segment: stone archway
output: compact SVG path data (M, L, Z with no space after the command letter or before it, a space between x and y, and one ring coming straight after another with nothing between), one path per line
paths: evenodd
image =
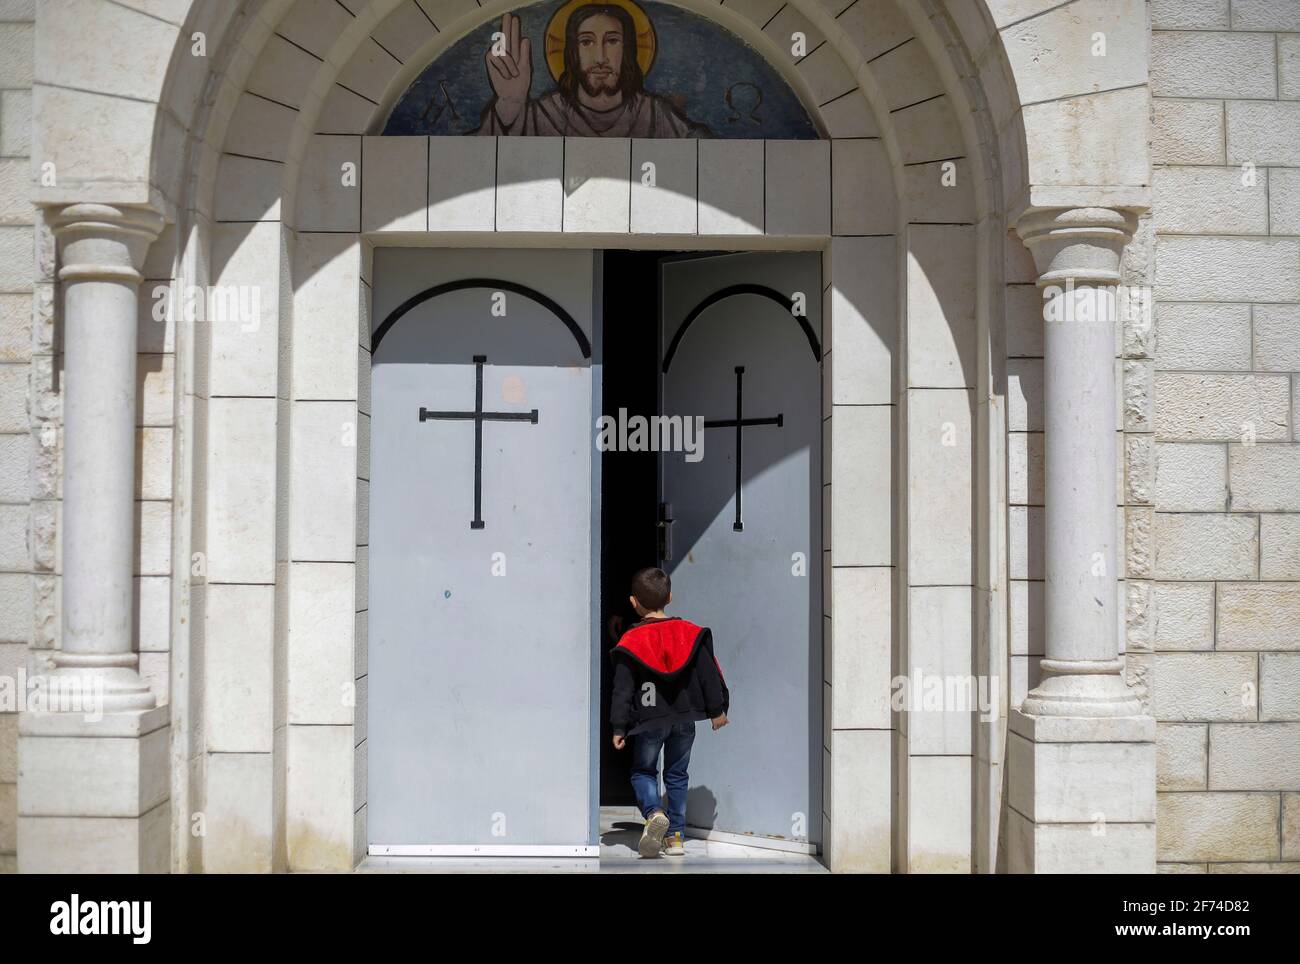
M364 203L340 204L331 187L338 167L354 158L379 170L402 149L367 136L407 65L384 62L378 37L401 34L412 0L375 0L315 10L312 0L273 0L238 7L200 1L150 48L170 67L151 75L150 108L127 120L127 181L107 190L80 159L76 134L48 141L67 154L69 175L39 197L49 207L90 199L156 207L178 227L168 236L174 285L247 286L268 295L255 332L177 326L177 498L172 508L173 658L189 671L172 693L171 805L176 869L340 867L353 861L365 802L353 792L363 771L364 640L364 553L353 522L363 511L363 446L342 454L330 436L340 419L364 427L366 352L353 338L364 321L372 238L434 229L426 194L421 229L409 196L367 222ZM831 443L831 633L844 624L829 676L830 861L835 869L994 870L1003 784L1002 724L890 713L889 678L914 664L1002 678L1008 666L1005 363L1002 279L1035 280L1005 235L1022 211L1142 207L1145 196L1134 170L1103 161L1124 131L1097 124L1095 149L1080 157L1057 150L1053 132L1131 89L1114 63L1062 78L1032 53L1068 42L1079 27L1045 5L855 2L835 12L810 0L747 7L745 13L694 0L683 5L720 20L769 55L814 103L830 140L826 186L836 202L828 229L792 231L827 241L833 338L828 389ZM1126 231L1076 229L1090 220L1064 215L1033 229L1047 268L1094 283L1114 273L1062 235L1114 252ZM872 436L897 439L885 501L854 444ZM252 648L246 705L233 705L225 688L237 639ZM441 1L450 34L506 8ZM783 36L796 29L820 40L798 63L781 62ZM310 525L302 506L321 498L340 509L338 525ZM181 39L204 26L214 49L207 71ZM198 810L224 830L201 844L183 831ZM197 552L207 561L204 579L186 579L183 564ZM357 686L356 708L332 699L339 680ZM951 427L960 445L932 446L931 435ZM864 274L864 263L890 265L885 279ZM1128 3L1114 22L1129 30L1134 14ZM124 246L113 256L128 266L141 260ZM483 244L480 225L453 226ZM969 801L969 809L933 806L938 799ZM1085 651L1106 662L1104 637ZM436 35L406 56L437 48ZM1074 4L1108 17L1099 3Z
M876 93L889 117L914 109L924 114L910 124L929 132L929 142L919 141L915 130L883 132L874 124L867 95L856 101L867 109L847 113L861 87L832 44L811 55L804 86L812 89L813 103L833 105L822 119L832 137L829 145L816 143L760 152L759 171L763 171L762 196L777 197L788 183L810 182L805 188L815 193L817 181L800 175L808 169L807 150L821 151L826 179L821 185L833 195L834 224L747 224L744 204L728 212L713 230L698 228L702 236L742 243L753 235L772 240L791 235L822 236L829 245L832 325L843 338L834 340L830 357L830 513L834 519L831 541L831 633L835 633L837 611L850 629L840 642L841 676L862 681L834 697L835 664L827 675L832 693L829 747L831 860L846 868L926 867L960 869L970 865L970 808L947 811L945 822L918 812L907 835L890 842L890 834L910 821L895 817L891 788L906 786L899 809L906 810L909 799L935 795L970 800L973 767L970 741L959 735L951 739L940 730L912 736L910 753L887 701L892 662L901 664L911 609L926 610L939 598L969 614L973 607L973 501L970 488L973 475L973 412L976 307L972 299L959 307L977 288L974 264L974 186L963 141L941 88L906 19L885 9L894 34L882 30L861 60L868 56L901 57L897 69L910 73L910 82L900 80ZM347 95L334 90L320 101L321 116L329 116L330 133L308 136L301 147L300 192L282 181L281 212L294 203L293 234L287 245L284 222L261 221L251 229L229 226L251 212L214 207L214 249L254 247L262 253L252 260L263 267L275 264L291 244L297 247L287 272L297 293L292 303L281 303L281 338L290 342L296 363L320 353L336 362L319 370L332 379L347 368L340 363L347 340L330 341L325 328L346 339L355 326L350 312L337 308L367 296L366 245L355 242L363 234L374 244L393 237L410 244L410 232L483 232L504 227L497 218L484 219L482 205L475 213L463 199L486 196L483 183L461 184L451 198L425 197L425 182L404 180L400 173L422 165L426 156L440 174L427 182L441 184L455 172L511 168L501 154L530 148L502 141L495 163L468 153L482 151L484 145L400 138L373 139L362 134L373 121L351 133L338 132L336 115L328 106L330 97L346 101ZM345 580L347 571L364 573L365 550L353 548L350 525L345 522L328 538L320 529L304 535L312 545L295 550L294 504L333 505L340 511L329 514L345 521L355 513L341 466L308 461L297 482L291 467L287 490L276 498L288 504L288 578L276 586L289 597L290 616L285 638L292 681L294 660L294 573ZM327 431L355 405L359 422L364 425L364 388L355 394L297 382L291 390L299 401L287 406L296 451L339 454ZM317 743L297 752L323 754L334 762L312 766L313 771L342 767L341 754L353 751L348 741L346 714L304 717L301 730L294 729L295 686L290 682L289 796L307 799L306 790L296 791L292 775L297 733ZM914 432L952 423L962 444L934 451L941 456L936 462L900 457L889 466L863 464L865 453L893 450L888 441L897 431L902 452L911 440L900 413L915 410L925 414L912 420ZM563 210L539 211L520 220L519 226L538 231L568 234L630 232L640 242L647 240L636 224L583 222L581 197L565 197ZM627 162L607 157L608 145L577 141L553 158L555 164L584 165L584 173L602 175L608 190L619 190L619 171L627 171ZM228 149L220 164L231 167L228 183L247 182L269 166L272 178L283 173L274 168L276 146L255 164L248 156L253 149L233 127L225 137L235 138L236 150ZM895 536L894 523L914 512L909 502L959 521L957 541L946 544L928 538L938 527L919 523L913 536L901 523ZM905 362L900 348L905 342L892 319L910 295L927 306L909 319L910 340L928 345L920 360ZM378 183L373 192L360 191L360 198L330 189L335 171L348 157L359 160L364 184ZM716 147L727 170L754 170L740 147L721 143ZM837 786L844 799L870 800L853 821L835 819ZM219 362L214 356L213 377L224 363L240 380L247 380L251 369L232 356ZM899 583L901 548L896 555L895 540L908 546L910 584ZM283 135L285 173L292 169L296 134ZM690 197L691 201L725 210L736 198ZM970 252L956 279L951 271L950 250ZM701 145L701 180L695 187L703 193L710 165L702 160L715 146ZM339 858L299 849L303 866ZM901 203L893 184L908 176L915 191ZM220 285L239 284L239 265L232 271L223 271L213 279ZM955 182L951 188L938 186L945 161L954 166ZM320 746L330 732L323 727L338 727L338 749ZM316 827L321 826L333 804L313 794L312 801L323 806ZM542 192L535 180L511 204ZM826 211L824 204L790 205L790 210ZM245 406L225 391L219 407ZM219 200L242 202L252 193L220 195ZM271 371L262 365L263 391L270 391ZM964 634L968 653L974 634L968 617ZM245 91L239 102L248 113L254 97ZM317 298L317 292L338 292L343 284L344 297ZM755 42L778 50L774 41L759 34ZM273 354L269 340L258 354L267 361ZM836 453L852 452L857 445L858 464ZM346 281L355 259L360 280ZM295 860L294 833L289 829L290 862ZM366 357L359 357L357 371L364 381ZM301 318L312 318L313 331L299 327ZM321 244L332 254L326 260L315 253ZM896 277L902 280L906 296L895 289ZM601 177L587 183L599 193ZM335 839L344 825L333 819ZM898 246L911 256L905 267ZM844 280L845 266L858 284ZM485 10L475 18L487 20L493 13ZM840 761L855 763L837 768L836 745ZM225 166L218 168L216 183L220 184ZM326 835L314 832L309 839L316 842ZM906 854L917 852L895 862L894 853ZM336 591L341 598L348 590L341 584ZM345 659L333 662L342 671ZM892 320L882 326L880 314ZM288 99L284 93L269 100ZM955 325L958 333L945 335ZM900 776L890 775L896 765Z

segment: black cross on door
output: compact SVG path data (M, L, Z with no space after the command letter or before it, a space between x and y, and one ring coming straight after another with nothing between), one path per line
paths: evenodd
M775 417L744 419L743 414L743 396L742 383L744 366L738 366L734 369L736 374L736 419L716 420L707 420L703 423L705 428L735 427L735 520L733 524L733 531L743 531L742 510L742 430L747 427L774 425L779 428L783 426L783 414L778 413Z
M419 422L438 419L463 420L473 419L475 426L474 494L474 517L470 524L471 529L484 529L486 524L481 517L482 449L483 423L487 421L523 421L538 424L538 409L533 409L529 412L484 412L483 407L483 366L488 359L483 355L477 355L472 357L476 367L476 384L475 407L474 411L429 411L423 407L419 408Z

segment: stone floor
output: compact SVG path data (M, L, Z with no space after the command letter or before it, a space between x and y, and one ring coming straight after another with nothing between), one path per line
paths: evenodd
M356 870L362 873L658 873L824 873L828 871L818 857L690 838L685 843L686 854L682 857L641 859L636 850L643 822L634 807L601 807L599 859L525 858L367 857Z

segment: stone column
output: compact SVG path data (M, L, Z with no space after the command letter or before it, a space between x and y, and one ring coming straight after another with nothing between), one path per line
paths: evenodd
M1119 322L1120 256L1137 226L1134 214L1106 208L1038 208L1021 216L1016 229L1036 260L1044 314L1043 404L1045 437L1044 588L1045 657L1041 665L1041 680L1009 720L1008 757L1010 771L1009 870L1044 872L1154 872L1155 724L1143 711L1139 695L1125 683L1118 647L1115 331Z
M1020 219L1017 229L1036 260L1043 297L1044 337L1043 369L1045 504L1044 602L1046 655L1041 666L1042 680L1026 699L1022 711L1033 715L1100 717L1139 715L1141 703L1124 682L1118 647L1115 537L1117 531L1115 338L1121 253L1136 227L1136 217L1112 209L1087 209L1033 211Z
M60 243L60 279L63 295L63 507L61 532L63 565L61 638L43 705L19 714L18 861L20 873L168 871L170 842L167 706L160 707L140 675L133 640L133 579L135 550L136 350L140 272L148 246L160 233L163 219L148 209L87 203L59 207L49 218Z
M62 209L51 219L61 250L59 277L64 298L63 327L64 369L62 560L63 564L61 646L53 658L57 676L103 692L104 712L149 709L156 701L138 672L138 658L132 646L136 417L136 355L140 270L148 247L161 231L162 219L151 211L96 204L76 204Z

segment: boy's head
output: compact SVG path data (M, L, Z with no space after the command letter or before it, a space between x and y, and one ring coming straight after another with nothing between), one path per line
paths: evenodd
M666 572L658 568L645 568L638 571L632 579L630 601L635 611L640 615L652 612L662 611L671 600L671 581Z

